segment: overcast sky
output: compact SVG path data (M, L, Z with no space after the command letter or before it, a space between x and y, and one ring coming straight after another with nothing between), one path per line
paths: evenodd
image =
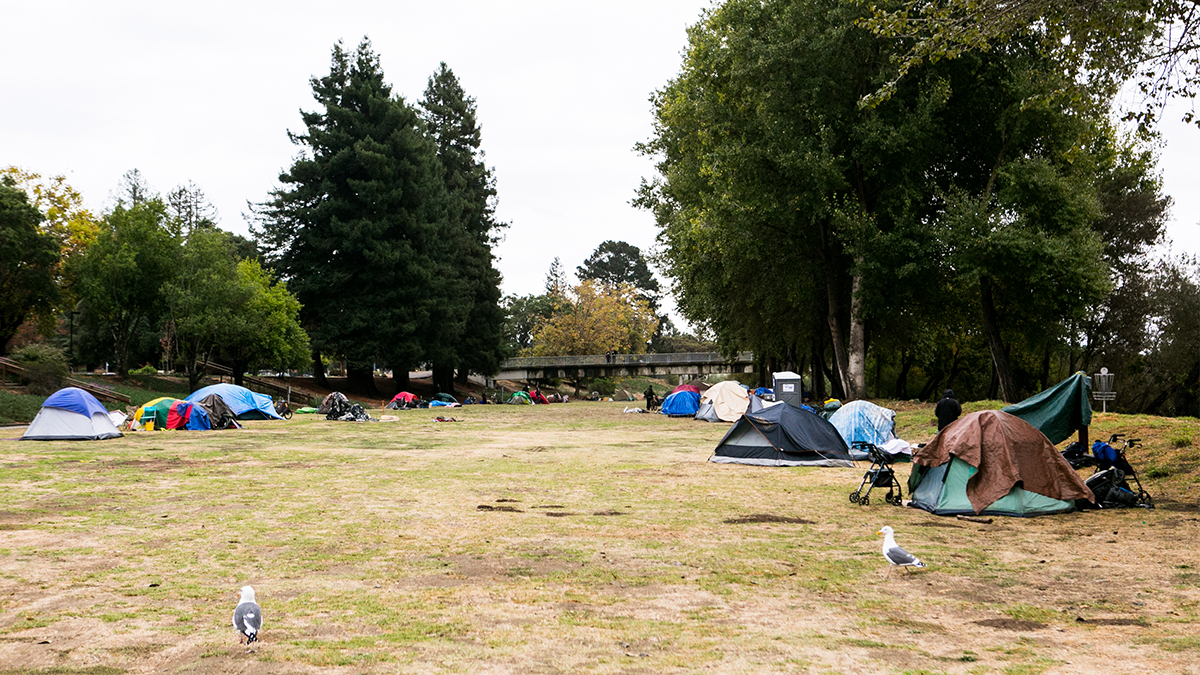
M315 109L308 78L328 74L331 46L341 38L351 49L368 34L395 93L416 102L438 63L445 60L477 102L487 160L497 175L500 218L511 224L498 251L505 293L539 293L550 262L558 255L569 272L605 239L624 240L648 250L657 234L650 215L629 205L641 178L651 176L653 166L632 147L652 134L649 95L679 71L688 26L696 22L709 0L612 0L602 3L485 0L296 2L213 1L202 3L0 1L0 167L12 164L47 175L64 173L95 211L105 210L124 171L137 167L154 189L165 192L190 180L202 189L218 209L222 228L246 234L245 202L263 200L297 152L285 132L303 130L298 111ZM1194 167L1200 154L1200 131L1172 121L1166 124L1161 163L1166 191L1176 199L1170 231L1177 251L1200 253L1200 198Z

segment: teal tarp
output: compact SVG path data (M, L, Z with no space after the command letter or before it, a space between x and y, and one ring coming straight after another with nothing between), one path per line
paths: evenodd
M1053 443L1057 444L1070 437L1082 427L1090 425L1092 413L1089 403L1092 384L1090 377L1083 373L1077 373L1069 378L1049 389L1018 403L1006 407L1001 410L1020 418L1037 428Z

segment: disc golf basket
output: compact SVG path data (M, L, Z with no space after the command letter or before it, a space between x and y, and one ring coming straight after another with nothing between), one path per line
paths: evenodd
M874 488L887 489L887 493L884 498L885 502L898 506L902 505L902 493L901 486L895 475L892 465L892 458L888 454L869 442L857 441L851 445L855 450L867 452L872 464L864 476L859 488L849 494L849 501L866 507L870 502L869 497L870 493Z

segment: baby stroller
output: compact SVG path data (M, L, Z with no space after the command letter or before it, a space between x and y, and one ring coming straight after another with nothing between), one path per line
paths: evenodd
M859 488L849 494L849 500L853 503L865 506L869 505L869 494L873 488L887 488L888 491L884 498L887 503L898 506L902 506L902 495L901 486L892 469L892 457L871 443L863 441L855 441L852 445L855 450L866 452L873 463L865 474Z
M1096 460L1096 472L1084 482L1095 494L1100 508L1114 508L1140 506L1149 509L1154 509L1151 495L1142 487L1135 471L1125 456L1127 450L1135 447L1140 443L1140 439L1133 438L1127 439L1124 434L1112 434L1107 443L1098 440L1093 443L1092 452ZM1129 483L1130 479L1136 487L1136 493Z

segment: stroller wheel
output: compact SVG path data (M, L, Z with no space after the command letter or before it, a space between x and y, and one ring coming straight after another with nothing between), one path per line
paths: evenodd
M849 501L852 503L859 503L859 495L860 495L859 491L854 491L849 494Z
M869 504L869 496L865 496L861 498L860 503L863 506L868 506Z

